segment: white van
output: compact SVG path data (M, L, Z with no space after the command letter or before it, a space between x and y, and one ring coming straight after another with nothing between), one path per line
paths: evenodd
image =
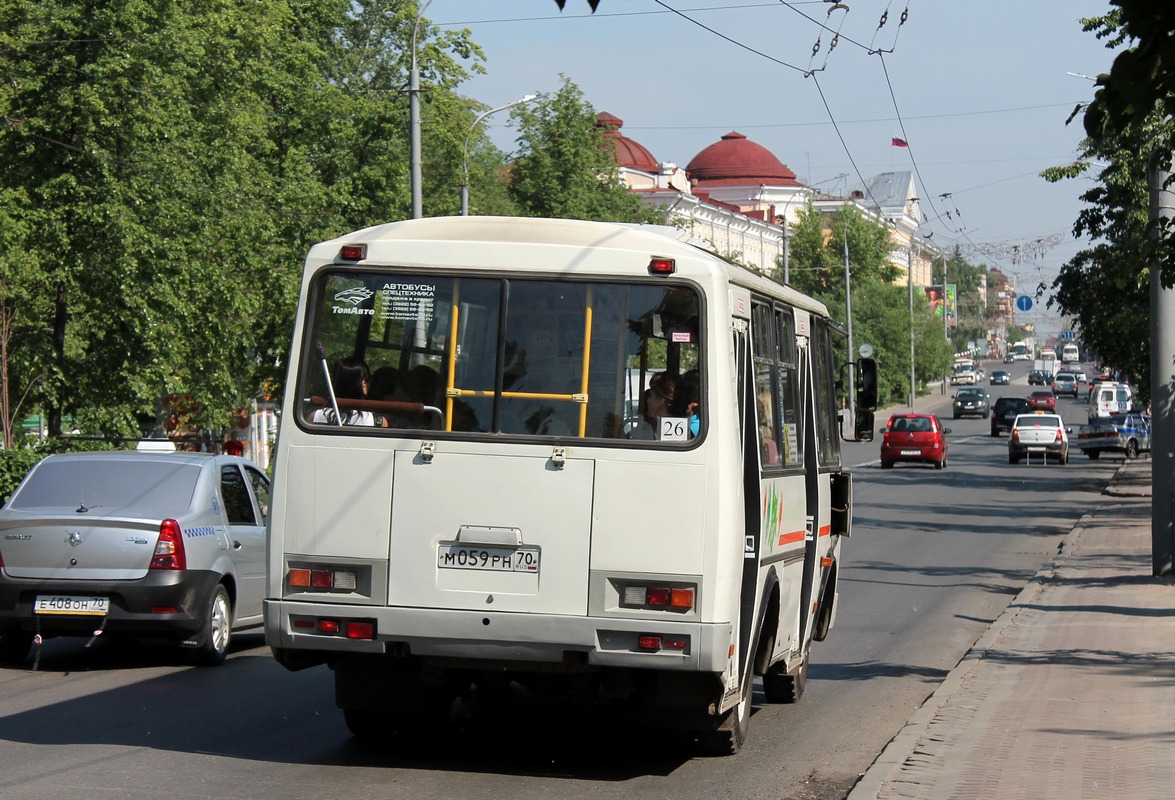
M1089 400L1088 417L1090 421L1128 412L1132 404L1132 391L1130 385L1123 383L1101 383L1092 390Z

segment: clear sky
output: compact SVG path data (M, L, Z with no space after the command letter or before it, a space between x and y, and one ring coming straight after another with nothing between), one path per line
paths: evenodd
M1080 116L1064 124L1076 105L1093 97L1092 76L1108 70L1114 54L1078 21L1108 11L1105 0L850 0L846 2L759 0L603 0L593 15L586 0L567 0L561 13L553 0L432 0L423 14L441 27L468 28L485 53L487 74L467 81L457 91L492 108L529 94L558 91L562 74L578 85L591 105L624 120L623 133L648 148L657 160L684 165L727 132L738 131L770 150L806 183L841 190L886 170L914 170L923 211L929 219L919 231L941 248L961 244L969 261L996 265L1014 280L1016 292L1031 294L1083 246L1070 233L1089 179L1049 184L1038 176L1044 168L1071 162L1083 135ZM507 112L485 120L496 144L509 153L516 147ZM1017 321L1034 321L1042 331L1055 331L1061 322L1040 303ZM893 136L907 140L909 149L892 145Z

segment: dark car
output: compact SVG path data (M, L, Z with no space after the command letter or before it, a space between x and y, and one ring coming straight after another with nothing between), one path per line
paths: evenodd
M1012 363L1015 361L1015 357L1011 354L1007 354L1004 358L1004 363Z
M0 513L0 660L12 664L24 660L36 636L93 636L96 629L110 635L166 639L190 651L197 663L214 667L224 661L233 630L261 627L265 564L265 528L269 502L269 480L258 466L241 457L179 452L91 452L50 455L33 467Z
M958 419L964 416L980 416L987 419L990 411L987 392L979 387L963 387L954 395L953 406L953 418Z
M990 385L1009 385L1010 381L1010 374L1004 370L992 370L989 381Z
M1041 370L1031 370L1028 376L1028 384L1046 386L1051 385L1053 378L1052 372Z
M1053 412L1056 408L1056 396L1051 388L1034 391L1031 393L1028 399L1030 411L1046 411Z
M1030 412L1028 400L1023 397L999 397L992 406L991 417L991 436L997 437L1003 432L1010 431L1016 416Z
M881 443L881 469L890 469L898 460L932 464L936 469L943 469L947 466L948 450L946 435L950 433L950 428L944 428L938 417L932 414L900 413L892 416L886 426L880 430L883 435Z

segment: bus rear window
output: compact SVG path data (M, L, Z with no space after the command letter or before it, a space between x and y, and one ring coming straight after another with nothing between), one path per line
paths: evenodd
M704 420L690 416L701 404L699 372L701 361L699 294L689 286L661 281L649 284L454 277L409 273L336 270L319 276L312 294L298 386L302 424L354 433L354 426L370 427L372 435L398 434L411 429L487 435L633 439L682 444L700 433Z

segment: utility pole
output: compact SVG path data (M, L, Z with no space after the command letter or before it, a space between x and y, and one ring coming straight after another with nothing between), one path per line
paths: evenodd
M848 240L846 227L844 245L844 274L846 294L846 303L847 355L847 361L855 363L857 356L854 346L852 318L850 268ZM856 385L856 374L854 369L852 380L852 385L847 393L848 397L848 420L856 420L855 393L851 387Z
M1153 576L1173 575L1175 558L1175 388L1175 289L1163 288L1161 278L1161 264L1156 258L1151 265L1150 303L1151 323L1152 472L1152 536ZM1161 237L1164 226L1175 217L1175 192L1164 186L1171 175L1166 169L1155 166L1150 172L1150 215L1152 236Z
M947 287L947 260L944 252L943 259L943 288L942 292L943 302L944 330L944 336L949 343L950 339L949 324L950 298ZM957 304L957 293L955 303Z
M915 345L912 267L913 243L912 238L907 249L907 262L910 332L910 382L909 405L913 410L916 393L915 362Z

